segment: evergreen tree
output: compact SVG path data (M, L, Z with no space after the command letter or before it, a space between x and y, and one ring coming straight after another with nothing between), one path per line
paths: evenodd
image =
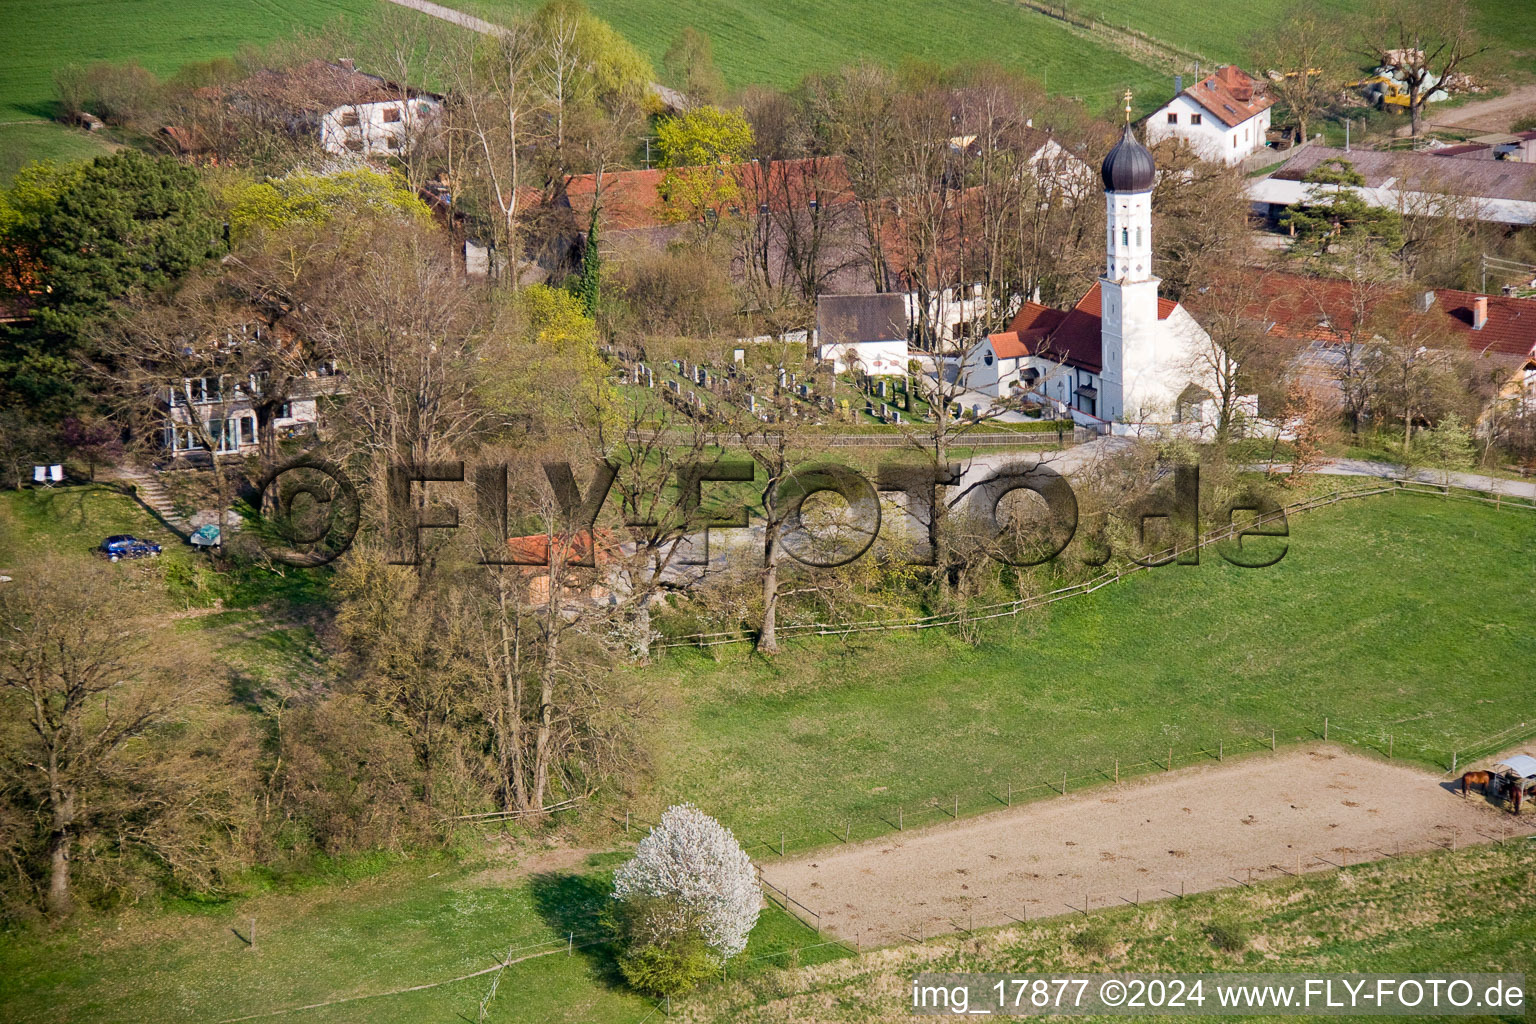
M95 159L40 217L36 241L42 294L36 314L39 328L51 337L49 348L74 348L113 302L137 290L163 287L222 250L224 244L211 200L195 170L168 157L152 158L131 149Z

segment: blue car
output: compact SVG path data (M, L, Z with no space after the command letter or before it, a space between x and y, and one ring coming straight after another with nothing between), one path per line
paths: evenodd
M117 562L125 558L157 557L161 552L161 547L156 543L129 535L117 535L104 538L97 551L113 562Z

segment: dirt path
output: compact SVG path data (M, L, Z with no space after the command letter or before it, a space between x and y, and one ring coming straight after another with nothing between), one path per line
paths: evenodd
M1430 122L1439 127L1455 127L1492 132L1507 132L1515 119L1536 113L1536 84L1518 88L1505 95L1486 100L1474 101L1463 106L1437 112L1430 106Z
M831 934L869 946L1054 915L1226 886L1336 866L1437 847L1492 840L1536 826L1530 815L1517 819L1477 797L1464 801L1448 782L1418 770L1322 746L1313 749L1251 758L1097 790L793 860L762 862L763 878L821 915L820 926Z

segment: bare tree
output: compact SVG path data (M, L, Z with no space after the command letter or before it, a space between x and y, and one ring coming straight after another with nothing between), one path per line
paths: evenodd
M1339 77L1337 70L1342 55L1340 36L1335 18L1312 0L1295 0L1272 27L1255 39L1250 46L1262 68L1269 69L1270 89L1296 122L1298 141L1307 141L1309 124L1316 121L1329 108Z
M461 189L474 184L498 216L493 225L495 244L504 257L499 269L514 288L518 286L518 222L526 204L521 190L523 153L536 142L543 99L535 84L540 56L537 32L525 21L519 20L497 36L460 35L457 48L445 53L441 71L455 98L448 108L446 127L456 160L455 176Z
M142 815L157 795L146 790L122 803L110 797L115 777L127 769L125 746L193 705L205 683L206 666L192 653L178 648L171 658L163 636L152 645L149 623L131 613L143 596L130 598L102 572L52 553L29 564L16 581L0 587L0 689L7 715L25 724L25 733L2 753L10 777L20 781L47 829L47 907L56 916L68 915L74 904L71 865L84 834L112 824L112 814ZM198 789L197 780L188 778L182 784Z
M1217 410L1215 442L1223 446L1232 439L1238 423L1238 400L1246 393L1256 367L1249 367L1250 361L1257 360L1265 347L1265 330L1268 320L1262 270L1254 267L1242 267L1214 274L1200 298L1201 322L1207 337L1195 353L1195 364L1190 368L1194 379L1207 381Z
M1356 49L1363 58L1393 74L1407 90L1413 136L1421 133L1423 107L1433 93L1465 65L1489 48L1480 40L1473 24L1473 12L1466 0L1380 0L1366 23Z
M890 70L870 63L845 68L836 77L810 80L811 107L824 127L827 151L844 154L850 185L859 209L862 226L862 256L868 270L872 287L877 291L890 290L884 224L899 174L897 152L901 139L895 123L898 87Z

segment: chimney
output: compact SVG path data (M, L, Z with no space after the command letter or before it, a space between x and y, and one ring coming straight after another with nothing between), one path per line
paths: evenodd
M1435 292L1431 290L1421 293L1417 298L1415 304L1416 308L1419 313L1427 313L1433 305L1435 301Z
M1474 298L1473 307L1473 319L1472 326L1474 330L1482 330L1487 321L1487 296L1479 295Z
M1174 87L1175 95L1181 94L1183 90L1183 78L1182 74L1176 74L1174 80Z

